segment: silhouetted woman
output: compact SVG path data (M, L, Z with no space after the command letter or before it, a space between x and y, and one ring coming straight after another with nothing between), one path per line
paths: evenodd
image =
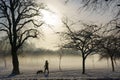
M49 64L47 60L45 61L44 70L45 75L46 73L49 74Z

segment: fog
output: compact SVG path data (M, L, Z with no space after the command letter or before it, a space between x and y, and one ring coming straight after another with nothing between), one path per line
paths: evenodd
M19 56L19 59L20 69L22 72L27 71L32 71L43 70L44 68L45 59L46 60L48 60L49 64L50 71L59 71L59 66L60 56L58 55L43 55L39 56ZM63 55L61 61L61 69L64 70L78 70L82 69L82 60L81 56L77 55L72 56L71 54L71 56L65 55ZM93 56L88 56L88 58L86 60L86 69L109 69L107 70L111 69L111 64L110 60L105 59L101 60L99 60L99 56L97 55L91 55ZM10 70L12 69L12 65L11 58L9 57L5 57L7 58L0 58L0 68L5 68L5 60L6 62L6 71L7 69ZM116 70L118 68L120 68L120 63L118 60L117 63L115 66Z

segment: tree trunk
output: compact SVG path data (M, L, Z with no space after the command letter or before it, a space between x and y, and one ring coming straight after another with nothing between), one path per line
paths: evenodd
M94 62L94 56L93 54L92 61L93 69L95 69L95 62L94 64L95 60Z
M61 59L60 57L59 64L59 69L61 72Z
M85 74L85 58L83 58L82 66L83 64L82 69L82 74Z
M3 59L4 61L4 65L6 69L7 67L7 63L5 57Z
M114 72L115 71L114 64L113 57L110 57L111 59L112 71Z
M19 74L20 74L19 67L19 63L18 59L17 52L16 50L12 50L11 52L12 56L12 61L13 67L12 74L16 75Z
M109 57L107 60L107 67L109 70Z

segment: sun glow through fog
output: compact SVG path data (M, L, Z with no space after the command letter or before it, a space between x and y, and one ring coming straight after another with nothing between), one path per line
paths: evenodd
M47 49L56 50L59 48L57 47L56 47L59 40L58 35L55 33L58 32L63 31L63 28L60 26L62 26L61 15L60 16L58 12L53 12L46 10L40 10L41 15L42 13L42 17L40 20L38 17L35 19L44 21L45 24L39 29L41 29L44 36L44 40L39 40L41 39L35 40L32 41L37 43L35 43L36 48L43 48Z
M43 15L43 20L46 24L50 25L55 26L59 25L60 21L60 20L59 16L52 12L44 10L41 11L41 12Z

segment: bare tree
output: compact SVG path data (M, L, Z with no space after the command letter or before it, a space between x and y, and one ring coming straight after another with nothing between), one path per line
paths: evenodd
M105 58L109 59L110 57L112 69L113 73L115 70L115 66L114 65L115 61L120 55L120 39L118 37L110 36L106 36L108 37L103 37L103 40L102 38L101 43L99 49L101 53L100 56L101 54L101 59L104 58Z
M16 75L19 74L20 74L19 68L19 64L18 57L17 53L19 49L24 43L24 42L30 38L37 38L37 37L39 33L39 30L38 32L37 27L41 26L43 23L43 22L35 20L37 16L38 17L41 16L40 12L39 10L44 8L44 5L42 3L38 6L35 2L35 0L0 0L0 31L1 31L5 32L9 39L9 43L11 48L12 61L13 67L12 74Z
M61 63L63 55L64 50L63 52L63 49L62 40L60 36L59 39L60 40L58 46L57 46L59 49L60 50L56 53L59 53L59 70L62 71L61 65L62 61ZM57 32L55 33L58 34L59 37L59 32Z
M77 0L77 2L79 2L81 6L79 7L80 11L83 10L83 11L96 12L98 14L102 13L102 14L111 12L112 13L111 18L113 19L110 19L107 23L107 24L111 24L108 26L105 25L106 28L110 28L108 29L112 31L113 30L118 30L119 33L120 31L120 24L119 26L118 22L120 22L120 0ZM115 24L117 23L118 25L117 26L113 26L111 27L110 25L112 24L110 23ZM65 3L69 3L70 1L74 1L72 0L65 0Z
M63 23L68 30L68 32L64 32L63 34L65 35L65 39L68 41L64 46L64 48L72 48L77 50L81 52L82 58L82 70L83 68L82 74L85 74L85 61L88 56L89 55L97 50L97 46L99 43L99 36L97 35L97 31L100 29L95 25L90 25L84 24L84 26L85 28L78 31L73 31L70 27L72 26L68 24L68 21L63 21ZM73 22L72 25L75 25Z
M7 68L7 61L6 57L10 55L9 53L10 51L10 44L9 46L7 39L9 38L6 36L2 37L1 36L0 45L0 53L4 63L5 68Z
M61 52L59 54L59 70L62 71L61 64L62 57L63 53L63 49L61 47L60 50Z
M109 20L111 21L108 21L107 25L109 24L109 26L106 26L106 25L104 26L108 28L112 31L113 30L117 30L118 32L116 33L120 32L120 0L83 0L81 1L83 4L82 8L86 10L98 11L99 9L99 12L106 12L107 10L107 14L109 10L112 14L113 12L112 17L113 18ZM111 26L112 24L112 28Z

